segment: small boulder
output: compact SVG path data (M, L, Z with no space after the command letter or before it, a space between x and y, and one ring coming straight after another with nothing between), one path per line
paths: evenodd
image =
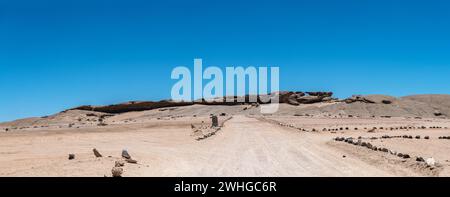
M416 156L416 161L419 162L425 162L425 159L423 158L418 156L417 158Z
M392 101L388 100L382 100L382 103L385 104L392 104Z
M133 164L137 164L138 162L136 160L130 159L126 159L127 162Z
M122 157L126 159L131 159L131 157L128 152L128 151L124 149L122 152Z
M435 110L434 113L435 116L442 116L443 115L439 110Z
M425 160L425 161L427 165L427 166L432 167L436 165L436 162L434 158L429 158Z
M75 154L69 154L69 155L68 159L71 160L75 159Z
M102 157L102 156L97 149L94 148L93 151L94 154L97 158Z
M113 167L111 171L112 173L112 177L122 177L123 172L123 168L119 167Z
M115 161L115 167L122 167L126 164L125 163L124 161Z

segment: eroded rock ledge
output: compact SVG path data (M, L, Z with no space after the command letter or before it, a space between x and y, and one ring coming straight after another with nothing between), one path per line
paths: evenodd
M350 98L342 100L338 100L337 98L333 98L333 92L303 92L281 91L270 94L257 96L249 95L238 97L224 97L220 99L214 99L211 101L207 101L204 99L198 100L191 102L177 102L169 100L163 100L155 102L151 101L136 101L118 104L103 106L95 106L87 105L74 108L70 110L82 110L116 114L134 111L141 111L150 110L169 107L186 106L197 104L204 105L225 105L230 106L234 105L257 104L265 104L276 96L279 96L279 103L284 103L297 106L303 104L309 104L331 102L339 102L352 103L356 102L369 103L376 103L362 96L354 96ZM386 101L386 105L390 102Z

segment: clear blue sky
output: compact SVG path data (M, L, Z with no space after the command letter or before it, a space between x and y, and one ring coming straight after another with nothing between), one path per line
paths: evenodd
M170 1L138 1L90 0L46 1L0 0L0 121L26 117L48 115L68 108L86 104L109 104L131 100L157 100L170 97L170 88L176 81L169 79L173 67L183 65L193 67L193 58L203 58L205 66L280 66L282 90L321 90L334 91L339 98L356 94L389 94L398 96L427 93L450 93L450 1L347 0L261 1Z

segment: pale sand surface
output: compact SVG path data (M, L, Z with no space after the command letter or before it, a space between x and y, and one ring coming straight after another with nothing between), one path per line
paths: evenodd
M211 137L197 142L192 135L191 123L196 126L209 124L209 117L204 115L209 110L199 113L199 117L191 115L199 110L199 106L191 106L175 110L181 110L174 114L162 115L165 111L154 110L142 112L133 112L106 118L107 126L99 126L83 119L69 128L66 123L72 121L73 117L62 124L60 119L54 122L46 122L46 127L26 128L0 133L0 176L110 176L115 161L120 159L121 150L126 148L138 164L125 164L123 176L345 176L449 176L450 140L438 140L438 136L450 136L450 130L443 127L450 127L450 122L445 119L377 118L321 118L290 116L266 116L239 114L224 123L224 127ZM371 143L415 155L435 158L440 165L433 170L416 167L414 159L406 160L344 143L332 141L336 137L371 137L375 136L380 137L386 133L390 135L430 135L430 140L387 139L383 140L373 140ZM441 126L441 129L407 130L381 130L369 134L363 127L371 128L375 126L394 127L403 125L430 126ZM300 131L296 128L338 128L348 127L353 129L336 132L322 131L316 132ZM85 112L67 112L66 116L85 117ZM105 156L96 159L92 151L95 147ZM229 112L242 110L242 106L232 106ZM75 160L67 160L70 153L76 154ZM219 117L222 122L231 116ZM282 126L277 123L289 124L293 127ZM182 110L190 111L189 117ZM358 126L360 130L352 130ZM222 111L229 108L220 108Z

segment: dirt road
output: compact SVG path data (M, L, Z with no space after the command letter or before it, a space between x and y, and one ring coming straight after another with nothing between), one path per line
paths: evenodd
M325 144L324 141L319 140L314 137L303 134L252 118L242 116L238 116L227 122L222 132L218 135L202 143L204 150L200 162L204 163L199 174L201 176L389 176L390 174L358 160L354 158L344 158L342 153Z

